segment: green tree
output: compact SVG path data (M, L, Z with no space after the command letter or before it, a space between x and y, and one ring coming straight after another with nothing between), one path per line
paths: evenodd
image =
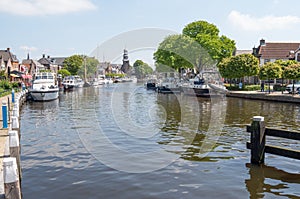
M231 79L236 78L240 78L258 75L259 71L259 63L257 58L250 54L242 54L240 55L234 56L229 58L225 58L217 65L220 73L223 77Z
M81 75L79 76L84 77L85 75L85 67L86 69L86 78L91 77L95 74L97 70L97 66L99 65L99 61L93 57L89 57L84 55L81 57L83 58L83 62L82 67L81 65L78 71L78 75Z
M233 67L230 66L233 66L229 64L231 60L229 57L228 58L224 58L222 61L218 63L218 66L217 64L220 73L223 78L226 78L230 80L229 83L230 81L230 88L231 86L231 81L234 77L235 79L235 72Z
M67 77L65 76L69 76L72 74L66 69L62 69L58 71L59 72L57 73L62 75L62 78Z
M146 63L145 63L141 60L136 60L134 64L133 65L133 66L135 70L135 72L138 78L142 78L146 76L145 75L151 74L153 73L153 69Z
M195 40L187 36L178 34L180 35L171 35L167 37L164 41L160 43L158 50L154 54L154 58L158 67L166 72L171 72L174 68L177 72L182 68L194 68L199 71L205 67L209 67L214 63L205 49L200 46ZM171 69L166 71L167 67Z
M282 80L281 89L283 94L283 85L284 79L286 79L284 71L287 67L297 63L297 61L293 60L288 60L282 61L284 60L276 60L275 63L280 65L283 71L282 74L281 79L282 77L281 82Z
M235 45L235 41L230 39L227 37L223 35L219 36L219 29L213 24L211 24L205 21L195 21L185 26L185 27L182 32L184 36L185 35L188 36L196 41L209 53L213 60L220 62L223 58L232 56L233 53L236 48Z
M65 59L63 63L63 67L68 70L71 74L72 75L77 75L78 72L81 66L82 68L83 64L83 60L84 61L82 56L80 55L73 55Z
M269 94L270 92L270 80L272 79L281 78L282 74L282 70L281 65L280 65L276 63L269 62L265 64L260 68L259 74L259 78L262 80L268 80L269 84Z
M291 65L290 65L286 67L283 71L283 75L285 78L293 80L293 86L292 90L294 91L294 80L300 80L300 63L296 63Z

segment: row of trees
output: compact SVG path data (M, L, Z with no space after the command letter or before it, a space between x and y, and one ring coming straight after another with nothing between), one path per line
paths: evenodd
M257 58L250 54L241 54L243 55L232 56L234 57L224 58L218 65L219 71L221 75L225 78L231 79L236 78L242 78L252 76L258 76L262 80L268 80L281 78L283 79L300 80L300 64L293 60L281 61L283 60L278 60L274 62L269 62L260 67L259 62Z
M62 69L57 73L62 74L63 77L71 75L77 75L84 76L85 71L85 67L86 67L87 77L91 77L92 76L96 73L99 62L98 60L92 57L88 57L83 55L74 55L65 59L63 69ZM153 73L153 69L146 63L145 63L141 60L136 60L133 66L136 74L138 78L143 78L147 75ZM112 76L112 74L109 75Z

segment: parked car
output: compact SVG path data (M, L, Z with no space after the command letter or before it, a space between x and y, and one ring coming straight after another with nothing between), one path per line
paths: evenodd
M300 82L296 82L294 85L294 92L293 89L293 84L290 84L286 86L286 91L288 91L290 93L300 93Z

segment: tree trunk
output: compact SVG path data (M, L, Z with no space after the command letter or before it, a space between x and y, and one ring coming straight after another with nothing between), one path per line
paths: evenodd
M270 79L268 79L269 92L270 95Z

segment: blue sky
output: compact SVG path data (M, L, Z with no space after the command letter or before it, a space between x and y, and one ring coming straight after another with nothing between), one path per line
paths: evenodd
M129 0L125 1L109 0L6 0L0 0L1 41L0 48L5 49L9 46L20 60L24 59L29 51L32 58L39 58L43 54L54 56L69 56L73 54L90 54L97 46L118 35L134 30L146 28L155 28L174 31L180 33L186 24L199 20L204 20L214 24L218 27L221 33L236 41L237 49L252 49L253 45L258 45L260 39L264 38L267 42L273 41L300 42L300 15L299 10L300 2L288 0L266 0L262 1L256 0L247 1L233 0L211 0L207 1L199 0ZM130 40L119 43L120 52L124 48L130 46ZM102 55L104 59L109 55Z

